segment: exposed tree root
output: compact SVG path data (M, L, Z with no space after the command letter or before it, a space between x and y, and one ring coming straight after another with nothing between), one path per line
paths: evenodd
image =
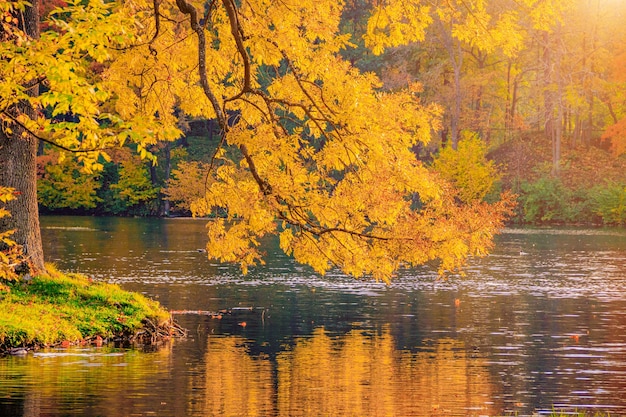
M172 319L161 324L157 324L146 318L143 322L144 327L133 335L127 338L128 342L135 345L148 346L156 346L172 338L182 338L187 336L187 330L183 328Z
M142 349L148 349L157 348L164 343L174 338L183 338L187 337L188 331L182 327L171 318L163 323L157 324L149 319L144 319L143 324L143 328L133 334L123 334L117 335L110 339L104 338L99 335L86 338L79 341L73 342L65 340L51 345L31 344L27 346L15 347L0 345L0 356L5 355L24 355L31 351L52 347L57 348L68 348L74 346L94 346L99 347L113 342L116 346L144 348Z

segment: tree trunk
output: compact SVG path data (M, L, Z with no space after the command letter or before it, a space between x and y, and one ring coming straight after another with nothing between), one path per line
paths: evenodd
M460 127L461 103L462 96L461 83L461 64L454 61L454 107L451 116L451 145L452 149L456 150L458 146ZM461 58L458 59L461 61Z
M553 142L553 176L559 176L560 170L561 148L563 135L564 105L564 89L561 71L563 52L562 48L561 27L559 23L556 30L557 42L556 55L554 61L555 69L554 73L557 86L557 94L555 102L557 109L557 113L554 127L555 127Z
M44 271L44 259L40 229L37 196L37 173L36 158L38 146L38 140L17 126L11 126L12 130L10 134L0 130L0 184L15 189L18 194L17 199L10 202L5 206L11 213L11 217L3 218L0 224L3 230L10 229L17 229L12 237L18 244L22 245L31 265L34 269L33 273ZM32 38L37 39L39 35L39 18L38 1L33 1L31 7L27 7L23 14L19 16L21 28ZM20 103L13 111L27 114L34 118L34 110L28 103ZM38 94L38 88L35 87L28 92L32 95Z
M461 124L460 119L461 115L462 97L461 80L463 60L463 51L459 42L454 39L450 27L447 27L439 18L437 21L443 43L447 52L453 72L454 79L453 90L453 103L451 103L450 116L450 145L453 149L457 149Z
M28 134L24 137L19 137L21 130L15 129L13 134L8 136L0 132L0 184L15 189L18 194L17 199L10 202L6 205L12 216L2 219L2 229L16 229L13 239L19 244L23 246L34 268L38 271L44 271L44 260L40 230L37 198L36 165L37 139Z
M171 175L171 143L167 142L164 149L165 179L164 177L165 188L169 186L169 182ZM163 213L166 217L170 215L170 201L168 198L164 198L163 201L164 206L163 207Z
M507 64L507 73L506 84L507 90L505 108L505 116L504 123L505 133L505 137L507 140L511 138L511 134L513 123L513 114L512 81L511 77L512 67L512 62L510 59Z

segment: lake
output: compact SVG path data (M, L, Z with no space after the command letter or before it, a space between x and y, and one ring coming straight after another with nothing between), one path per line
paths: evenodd
M267 263L242 276L237 267L209 261L199 249L205 248L205 221L190 219L141 219L74 217L43 217L42 224L46 256L62 270L77 271L156 298L169 309L186 312L175 316L190 336L152 352L105 347L42 350L23 357L0 357L0 416L487 416L547 413L554 407L626 415L626 280L626 232L622 229L507 229L497 239L497 247L489 257L472 260L465 276L439 280L432 265L401 271L391 285L349 278L337 272L321 276L281 254L274 239L264 241ZM197 314L209 311L220 315Z

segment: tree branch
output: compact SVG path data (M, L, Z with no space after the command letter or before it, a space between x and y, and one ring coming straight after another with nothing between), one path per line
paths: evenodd
M321 121L329 122L336 130L337 126L324 113L315 100L298 79L298 84L313 107L320 113L321 117L314 117L309 108L302 103L290 103L286 100L274 99L267 96L264 92L251 89L251 70L250 59L244 45L244 36L239 22L235 3L231 0L221 0L227 12L233 37L244 66L244 74L243 85L239 93L224 100L223 104L242 98L245 93L252 93L261 97L268 107L270 121L276 123L271 107L271 103L278 103L290 107L300 107L315 124ZM223 132L222 142L229 129L225 106L221 107L210 87L207 75L206 62L206 50L207 44L204 29L199 23L197 10L185 0L176 0L177 6L182 13L189 15L191 27L197 35L198 41L198 71L203 92L212 104ZM364 239L391 240L388 238L339 227L326 228L315 223L308 214L302 213L279 195L274 195L274 198L279 205L285 207L291 216L280 210L276 210L279 218L289 224L311 235L320 237L325 234L343 233ZM253 158L245 144L241 144L239 148L248 165L251 174L265 197L273 194L272 186L260 176ZM297 73L285 53L281 51L297 78ZM297 215L302 219L296 220L292 216ZM319 124L320 130L324 136L326 134Z
M225 102L236 100L246 93L251 91L251 77L250 62L248 54L243 43L244 36L237 16L236 7L233 0L223 0L222 2L227 12L230 21L231 33L235 41L239 53L242 59L244 67L244 83L240 92L236 95L225 100Z
M148 47L152 55L157 56L157 50L153 46L153 44L159 35L160 33L160 21L159 4L160 0L153 0L154 15L155 23L155 32L153 36L148 43Z
M185 0L176 0L177 6L182 13L189 15L192 30L196 33L198 40L198 71L202 88L204 93L211 103L214 110L220 126L225 134L228 130L227 120L220 104L210 87L207 76L206 53L207 42L203 27L200 25L196 8Z
M65 146L59 144L49 139L39 135L27 127L12 115L6 112L3 112L4 115L10 119L14 123L30 135L39 140L43 142L51 145L59 149L72 153L87 153L92 152L103 151L109 149L114 149L114 146L108 147L97 148L87 149L72 149Z

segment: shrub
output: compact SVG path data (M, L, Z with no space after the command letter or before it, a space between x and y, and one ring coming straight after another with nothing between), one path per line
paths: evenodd
M606 184L594 187L590 190L589 195L593 209L593 212L600 216L602 220L605 224L616 224L620 225L626 223L626 185L615 182L607 182Z
M38 158L39 170L39 177L37 182L38 200L41 205L49 210L70 209L92 209L102 201L96 194L101 185L98 176L81 172L81 166L71 158L59 159L59 154L53 153Z
M433 167L443 177L455 185L458 190L458 196L464 202L481 201L493 188L495 182L500 178L495 163L487 160L485 144L474 132L464 132L458 144L458 149L454 150L449 146L444 148L434 160Z
M523 182L521 185L521 192L519 198L520 206L523 210L523 220L532 223L559 222L566 222L572 220L572 209L571 205L572 193L558 178L546 176L544 176L533 182Z

